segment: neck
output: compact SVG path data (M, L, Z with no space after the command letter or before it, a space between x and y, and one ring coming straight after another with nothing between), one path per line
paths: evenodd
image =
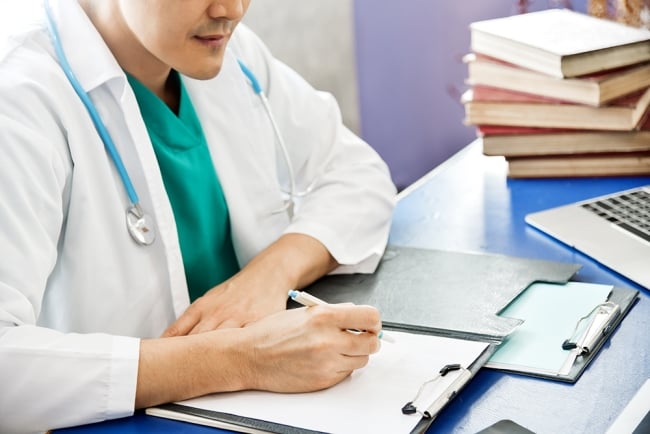
M158 95L172 111L178 115L180 106L180 95L181 91L180 78L178 74L174 71L170 71L164 87L165 89L162 96Z
M118 64L164 101L174 112L178 111L180 96L180 88L177 81L171 77L171 68L152 55L139 41L127 25L116 2L103 0L77 0L117 60Z

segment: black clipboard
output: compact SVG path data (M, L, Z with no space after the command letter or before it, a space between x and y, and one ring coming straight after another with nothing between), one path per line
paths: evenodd
M575 264L514 257L502 255L447 251L395 246L389 245L376 271L372 274L332 275L324 277L304 290L330 303L350 302L375 306L381 311L384 328L429 333L437 335L499 343L523 321L498 315L514 298L534 282L565 283L581 268Z

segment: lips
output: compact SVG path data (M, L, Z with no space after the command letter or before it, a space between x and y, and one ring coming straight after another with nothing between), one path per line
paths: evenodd
M211 35L198 35L194 36L195 40L206 46L213 48L219 48L223 46L227 40L227 36L222 34L213 34Z
M198 35L195 37L200 40L210 41L214 41L223 39L226 37L223 35L206 35L202 36Z

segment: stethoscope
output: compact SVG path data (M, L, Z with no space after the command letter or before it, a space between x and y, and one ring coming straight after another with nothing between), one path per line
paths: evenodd
M255 94L258 95L273 129L275 139L281 151L289 177L289 187L288 191L284 191L281 186L280 188L285 197L283 206L271 212L274 214L286 212L290 218L293 216L295 206L298 200L308 194L312 189L316 179L311 182L307 188L300 192L297 191L295 180L295 176L292 165L285 142L276 122L268 100L262 89L256 77L252 72L242 61L238 59L238 63L240 68L249 81Z
M143 210L137 194L117 149L93 102L76 77L64 53L58 30L54 20L49 0L44 0L48 28L58 60L67 78L89 114L98 134L120 177L128 196L130 203L126 211L126 223L128 231L137 244L145 246L150 245L155 241L156 235L153 219ZM260 99L273 129L275 140L279 147L285 163L289 177L289 191L281 190L285 197L283 206L273 211L274 214L285 212L292 217L296 201L307 194L312 188L313 183L301 192L297 192L295 182L295 176L286 145L274 117L267 98L258 80L252 72L242 61L238 60L239 67L250 82L253 91Z

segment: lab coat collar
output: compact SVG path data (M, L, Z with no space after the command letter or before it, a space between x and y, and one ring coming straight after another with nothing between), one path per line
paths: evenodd
M179 316L187 307L189 302L181 254L171 208L165 192L162 180L153 150L134 95L129 85L125 74L99 33L76 0L50 0L63 47L71 67L84 90L90 94L96 89L103 87L107 89L121 106L132 145L127 142L116 141L116 145L125 161L137 160L141 162L144 178L140 178L138 170L130 170L133 183L139 183L138 189L142 192L147 191L151 202L149 208L156 218L159 241L165 245L175 315ZM100 101L103 98L99 92L97 96ZM146 198L140 197L146 203Z
M115 93L118 98L122 96L127 83L125 74L110 50L84 11L76 0L50 0L54 19L56 23L64 51L75 75L85 91L88 92L107 83L111 83L111 91Z

